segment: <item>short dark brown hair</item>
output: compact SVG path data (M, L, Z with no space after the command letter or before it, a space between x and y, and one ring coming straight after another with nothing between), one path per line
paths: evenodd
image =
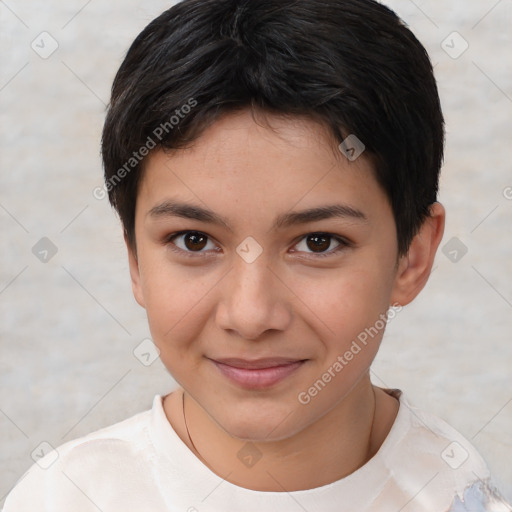
M137 192L145 156L156 147L171 149L185 147L223 114L249 107L275 114L308 116L324 123L340 143L348 134L356 134L375 164L376 178L389 198L396 224L399 254L405 254L412 239L429 212L429 206L436 201L444 144L444 122L431 63L423 46L392 10L371 0L183 0L152 21L133 42L113 82L111 99L103 131L102 148L106 185L111 203L119 213L129 243L135 248L134 222Z

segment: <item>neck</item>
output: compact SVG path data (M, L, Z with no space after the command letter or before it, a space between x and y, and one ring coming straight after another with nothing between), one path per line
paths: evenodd
M232 436L219 427L190 395L185 395L185 413L183 417L182 392L174 393L174 400L164 407L169 420L180 437L210 470L235 485L259 491L290 491L308 489L328 484L349 475L363 465L376 453L389 431L396 415L398 404L396 400L377 388L372 387L369 378L364 379L338 404L317 421L291 437L276 441L250 443ZM243 455L250 455L243 464Z

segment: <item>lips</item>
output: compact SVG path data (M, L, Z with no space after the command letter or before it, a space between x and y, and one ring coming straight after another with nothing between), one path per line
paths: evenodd
M286 358L274 357L272 358L264 358L252 360L248 360L237 358L230 358L216 359L213 361L233 367L237 368L250 369L257 369L268 368L286 365L298 362L302 360Z
M211 360L223 376L227 377L230 381L246 389L260 389L270 387L276 384L292 374L302 366L306 360L301 360L286 358L274 357L253 360L249 360L237 358L227 358Z

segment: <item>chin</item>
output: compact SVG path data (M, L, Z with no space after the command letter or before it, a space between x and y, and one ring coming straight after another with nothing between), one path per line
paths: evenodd
M301 428L293 418L293 415L286 412L279 414L271 414L267 413L260 415L252 411L248 411L245 415L234 413L219 424L223 430L231 436L244 441L250 441L256 443L278 441L288 438L299 432Z

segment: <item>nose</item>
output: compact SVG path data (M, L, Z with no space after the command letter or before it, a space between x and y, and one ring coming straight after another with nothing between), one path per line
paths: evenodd
M272 269L268 267L268 262L262 255L256 261L249 263L240 258L235 261L234 266L226 277L221 297L216 312L216 322L219 327L248 340L255 340L260 339L266 331L285 331L290 324L292 317L290 303L288 299L290 292Z

